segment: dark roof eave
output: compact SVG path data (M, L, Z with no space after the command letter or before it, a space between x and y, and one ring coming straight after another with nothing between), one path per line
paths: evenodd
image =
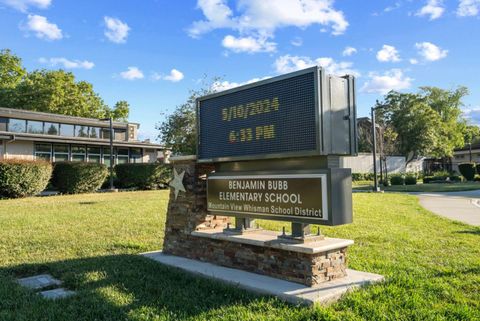
M100 145L109 146L109 140L103 140L87 138L79 138L71 137L69 138L65 137L35 134L20 133L0 132L0 138L5 139L33 141L39 141L55 143L85 144L94 145ZM140 142L116 141L114 139L113 144L115 146L135 147L144 148L153 148L157 149L168 150L164 145Z

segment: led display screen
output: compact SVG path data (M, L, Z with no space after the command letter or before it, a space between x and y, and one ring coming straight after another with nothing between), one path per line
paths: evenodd
M268 82L242 89L199 99L198 108L198 115L199 119L198 156L199 160L211 160L243 158L250 156L277 155L287 153L296 153L300 154L316 151L317 147L318 134L316 98L317 92L315 78L317 74L313 70L309 72Z

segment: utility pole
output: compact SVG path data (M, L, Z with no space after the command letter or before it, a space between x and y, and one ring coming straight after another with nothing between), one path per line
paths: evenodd
M469 162L472 163L472 144L470 141L469 146Z
M377 173L376 152L376 131L375 116L375 112L376 108L372 106L371 111L372 132L372 147L373 161L374 181L374 192L378 192L379 190L377 177Z
M114 170L114 153L113 140L114 132L113 125L113 121L112 117L100 119L102 121L109 121L109 129L110 159L110 164L109 168L110 176L109 180L110 182L110 191L115 191L113 174Z

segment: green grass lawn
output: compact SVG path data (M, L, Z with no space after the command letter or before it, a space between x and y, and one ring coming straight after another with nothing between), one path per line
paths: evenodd
M480 189L480 182L461 182L457 183L428 183L430 184L417 183L417 185L397 185L385 187L383 185L379 185L381 189L386 191L393 192L446 192L467 191ZM358 182L353 182L353 189L358 190L365 191L373 189L373 181L360 181Z
M321 320L480 320L480 229L435 216L420 207L416 197L408 195L358 193L354 195L355 223L345 226L321 229L325 235L354 239L356 244L349 249L349 264L352 268L386 275L386 282L347 294L340 302L326 308L318 306L312 308L290 305L270 297L260 296L210 280L192 276L141 257L137 253L161 248L168 195L166 191L153 191L71 196L61 196L15 200L0 200L0 320L66 320L70 321L85 320ZM67 288L77 291L79 295L58 301L47 301L16 285L13 278L47 272L62 280ZM283 224L272 222L260 222L264 227L280 230Z

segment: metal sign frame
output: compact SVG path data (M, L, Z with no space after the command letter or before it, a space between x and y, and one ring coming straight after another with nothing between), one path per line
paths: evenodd
M199 155L200 145L200 137L202 134L200 130L200 110L202 101L252 88L271 83L314 72L314 93L316 134L316 148L308 151L274 153L239 156L234 156L207 158L198 158L197 162L202 163L223 162L247 160L258 159L264 159L311 156L324 154L325 142L326 138L323 126L323 106L325 106L325 101L326 97L323 97L322 90L318 90L326 86L325 75L323 68L316 66L306 69L274 77L257 82L230 89L198 98L196 102L197 136L196 147L197 145L197 155Z
M209 212L219 215L234 216L240 218L253 218L309 224L315 224L333 226L351 223L353 214L352 210L351 187L351 170L340 168L329 168L325 169L302 169L255 171L222 171L209 174L207 181L207 192L208 190L208 180L218 176L230 178L239 177L265 177L267 178L297 176L295 177L315 177L315 175L323 175L322 183L327 185L322 187L322 197L324 202L321 206L326 206L327 219L323 219L304 217L263 214L255 213L251 214L243 212L219 210L209 210ZM208 200L208 191L207 193L207 202Z
M295 179L308 178L321 178L322 204L322 213L324 217L320 218L299 216L299 217L276 214L267 214L251 212L241 212L229 210L215 210L209 209L207 204L207 208L209 212L230 213L237 217L243 217L265 219L279 220L293 222L298 222L316 224L321 224L330 221L329 209L328 190L328 182L327 184L328 177L327 173L292 174L272 174L268 175L262 174L255 175L255 174L244 175L240 173L233 175L224 175L219 173L219 175L210 175L207 180L207 192L209 180L224 179L286 179L291 178Z

